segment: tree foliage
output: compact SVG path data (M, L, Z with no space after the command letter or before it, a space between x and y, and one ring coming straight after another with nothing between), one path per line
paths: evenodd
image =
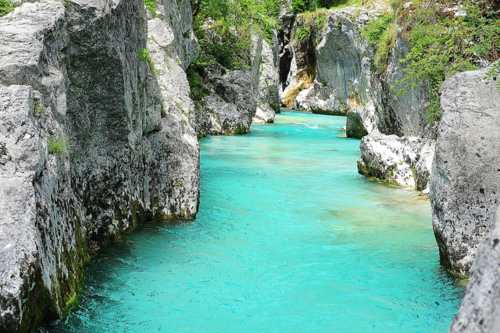
M350 1L348 0L292 0L292 11L295 13L301 13L314 11L320 8L329 8L335 6L346 4Z
M198 61L198 65L206 65L216 62L231 70L243 68L249 65L251 34L260 34L269 41L272 39L272 32L276 28L277 18L282 0L193 0L192 6L194 21L194 30L200 43L202 57Z
M17 5L12 3L7 0L0 0L0 17L5 15L12 11Z
M500 12L488 6L483 2L471 0L462 1L462 12L449 12L450 1L443 0L441 1L424 1L399 12L398 19L401 23L403 34L409 42L411 50L401 63L405 66L406 77L397 84L404 89L399 93L403 93L420 82L425 81L430 85L432 98L430 106L431 120L438 120L440 116L439 111L439 90L443 81L458 72L476 69L485 61L492 61L500 57Z

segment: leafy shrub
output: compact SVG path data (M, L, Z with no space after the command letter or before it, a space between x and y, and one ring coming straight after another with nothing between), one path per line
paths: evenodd
M202 68L194 62L188 69L186 73L191 90L191 98L195 103L195 104L199 105L204 97L208 96L212 93L210 90L203 87L202 80L200 74L196 71Z
M154 64L151 59L149 53L148 49L144 48L139 48L137 51L138 56L139 60L146 62L147 62L151 71L154 72Z
M496 63L498 64L493 65L491 69L488 72L485 78L492 77L493 81L497 81L498 77L500 77L500 63ZM497 85L498 90L500 90L500 80L498 80Z
M7 14L13 10L15 10L13 9L19 5L15 4L14 4L10 2L7 0L0 0L0 17L1 17Z
M35 101L34 108L34 114L36 117L40 117L44 115L46 111L46 110L43 104L42 105L39 101Z
M407 1L403 0L390 0L389 3L391 7L395 10L397 10Z
M259 34L271 43L274 29L278 26L276 18L279 13L281 0L192 0L192 7L194 20L193 29L199 41L202 57L199 64L211 64L217 62L230 70L249 68L250 62L251 34Z
M156 13L157 4L155 0L144 0L144 3L146 7L151 13L153 18L155 18L157 16Z
M303 13L308 12L315 11L319 8L328 8L346 5L348 5L352 2L357 2L350 0L292 0L292 11L295 13Z
M69 146L67 138L63 136L62 136L57 139L54 137L49 137L47 142L48 150L49 154L53 154L59 156L65 156L69 154Z
M400 11L398 21L402 22L402 33L409 42L411 51L402 61L405 66L406 77L396 85L402 88L398 94L403 94L423 80L428 83L430 87L432 98L429 108L430 114L430 120L439 120L439 89L444 80L458 72L475 69L484 60L494 61L500 54L500 23L498 11L488 10L483 3L471 0L462 1L465 16L454 15L445 9L450 1L436 2L428 1L416 4L415 7Z

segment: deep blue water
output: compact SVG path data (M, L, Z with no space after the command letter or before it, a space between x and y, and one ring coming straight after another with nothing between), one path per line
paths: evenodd
M49 332L382 332L446 332L464 294L464 288L442 270L432 230L430 204L415 191L370 182L356 172L356 161L359 156L359 140L345 138L340 129L345 123L345 118L283 111L274 125L254 126L250 135L206 138L201 141L201 164L202 180L200 212L196 221L177 223L162 221L142 226L125 240L102 251L88 268L86 285L79 307L67 318L48 327Z

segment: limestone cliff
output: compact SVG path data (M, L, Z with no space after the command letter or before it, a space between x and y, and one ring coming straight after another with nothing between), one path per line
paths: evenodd
M142 1L129 0L103 1L47 1L25 3L0 20L0 208L0 331L33 331L44 318L61 315L71 304L77 294L89 248L96 248L116 238L142 221L158 218L193 218L197 212L199 175L198 146L194 132L188 121L192 108L183 86L180 94L173 90L169 76L176 75L182 79L182 69L170 61L175 58L184 69L194 56L195 42L191 36L189 1L163 1L160 10L164 10L163 22L150 22L152 43L147 43L148 22ZM155 34L154 23L173 32L173 37L166 34ZM172 108L176 101L182 108Z
M500 199L500 116L500 94L493 79L485 79L487 69L459 73L444 82L441 89L441 110L442 118L438 129L436 150L431 177L431 198L434 232L439 246L441 261L448 269L461 274L468 273L473 263L476 251L481 241L489 232L494 222L494 213Z
M494 228L482 242L478 250L475 262L472 267L472 272L466 295L462 303L458 313L450 327L449 332L492 333L500 332L500 272L498 268L500 265L500 207L497 208Z

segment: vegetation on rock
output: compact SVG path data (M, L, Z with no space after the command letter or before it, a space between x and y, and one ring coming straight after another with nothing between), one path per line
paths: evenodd
M68 142L67 138L63 136L62 136L58 138L53 137L49 137L47 142L47 146L49 154L53 154L59 156L64 156L68 155L69 151Z
M272 34L277 24L277 18L282 0L265 0L261 1L247 0L232 0L228 1L222 0L193 0L192 5L194 21L192 26L200 44L201 55L196 64L203 67L217 63L230 70L248 68L250 63L251 34L260 34L269 42L272 38Z
M420 81L427 81L430 85L432 97L430 107L431 119L439 120L439 99L438 94L442 83L447 78L458 72L477 69L485 64L493 61L500 57L500 12L498 6L494 7L487 1L479 1L465 0L458 8L456 1L443 0L441 1L421 1L409 6L404 6L399 9L397 15L397 21L400 22L402 34L409 42L411 51L402 62L407 65L405 71L407 76L399 83L406 89L413 86Z
M16 7L19 5L12 3L7 0L0 0L0 17L5 15L12 11Z

